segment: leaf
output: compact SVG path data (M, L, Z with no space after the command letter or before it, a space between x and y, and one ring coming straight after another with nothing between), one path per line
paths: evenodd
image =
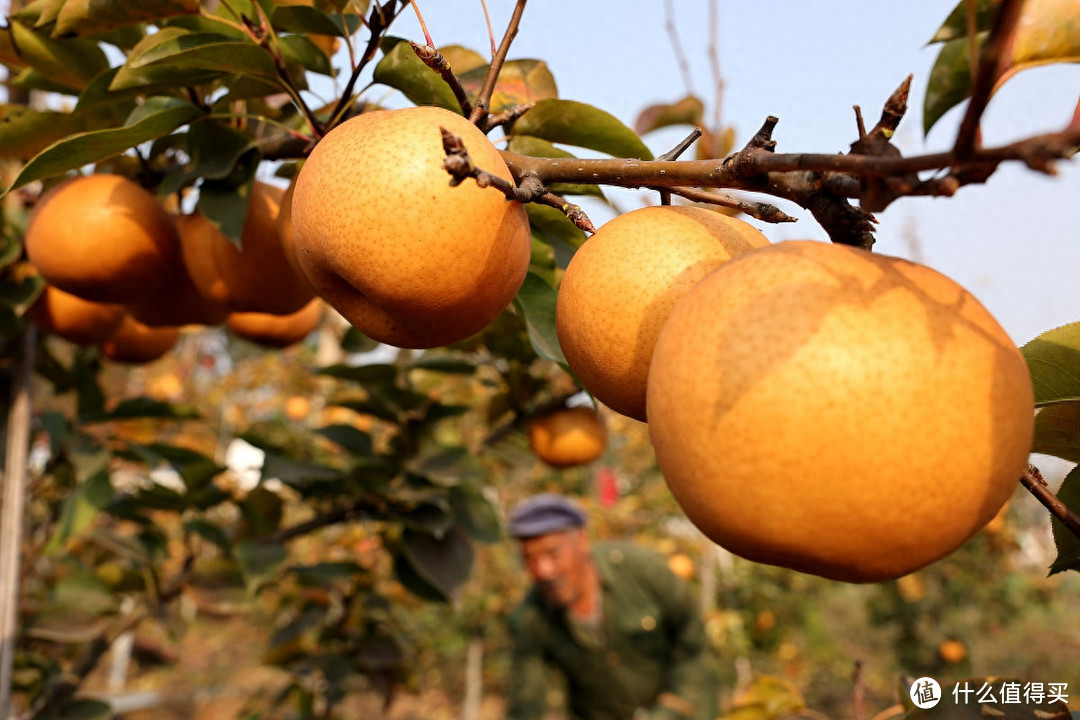
M163 38L158 38L165 30L148 37L145 46L142 42L130 55L124 67L134 70L165 63L177 67L207 70L225 74L249 75L270 80L277 80L277 71L273 60L267 52L252 42L214 33L179 32ZM118 83L123 71L117 77Z
M54 40L41 33L35 32L16 22L9 25L13 41L20 58L50 81L70 89L80 90L94 77L109 67L108 59L96 42L86 39Z
M204 177L200 190L197 209L220 230L238 248L246 219L252 182L261 156L256 148L240 154L233 171L226 177L219 180Z
M279 38L279 44L285 59L294 63L300 68L331 77L335 74L329 58L312 40L305 36L299 35L287 35ZM293 73L294 78L299 73Z
M1050 568L1049 574L1054 574L1068 569L1080 571L1080 539L1073 533L1056 517L1052 517L1051 522L1053 535L1058 555ZM1074 467L1064 479L1057 493L1058 499L1075 512L1080 513L1080 467Z
M93 35L129 26L177 15L192 14L199 12L199 0L66 0L58 14L52 36L56 38Z
M1080 400L1080 322L1075 322L1043 333L1021 347L1021 351L1027 361L1033 382L1036 407L1063 401Z
M449 356L433 355L426 353L409 365L409 369L416 369L453 374L473 374L476 370L476 365L468 361Z
M234 553L246 583L251 590L256 590L272 575L277 571L287 558L288 552L284 543L268 543L260 541L242 541L235 546Z
M100 364L97 357L88 351L80 349L77 353L72 368L73 378L77 395L77 413L80 420L85 422L93 418L99 417L104 413L105 397L98 376L100 369Z
M506 62L500 70L496 86L491 98L490 111L494 113L504 112L516 106L559 97L554 78L546 63L540 60L523 59ZM478 96L490 68L486 64L464 72L458 71L460 81L470 98L475 101Z
M400 556L424 583L428 585L443 601L455 602L463 585L470 575L474 559L473 547L466 534L460 528L454 527L439 540L429 534L406 529L402 536L402 551Z
M449 501L456 523L475 540L486 543L494 543L502 540L502 527L497 510L486 494L479 489L464 485L458 485L450 489Z
M557 295L553 287L532 272L526 275L525 281L514 300L514 305L524 317L530 341L538 356L558 363L565 368L567 363L558 341L555 324L555 311Z
M184 532L191 533L199 536L223 550L227 549L229 545L229 540L224 530L219 526L204 520L198 519L184 521L183 526Z
M967 18L968 6L971 0L959 0L958 4L951 13L929 42L930 44L949 41L968 36L968 22ZM975 26L976 32L987 31L991 28L998 4L998 0L974 0L976 4L976 19Z
M652 154L635 132L609 113L588 104L568 100L546 99L539 102L515 122L510 132L513 135L528 135L554 142L587 148L618 157L652 159Z
M557 209L534 203L528 203L526 207L532 233L551 246L555 253L556 264L561 268L565 268L576 251L585 241L586 237L583 231L568 220L564 213Z
M330 16L313 7L300 5L286 6L278 5L274 10L271 16L271 23L273 27L281 31L306 34L346 36L341 26Z
M373 454L373 442L370 434L362 431L351 425L336 424L320 428L316 432L354 454L367 456Z
M73 114L46 110L34 110L21 105L0 105L0 158L27 160L57 140L86 129L83 119Z
M110 720L113 716L112 708L109 703L97 700L83 699L77 699L63 704L59 709L51 710L48 718L36 715L32 720Z
M246 153L250 152L255 146L251 137L236 131L215 120L205 119L193 123L185 136L187 155L192 159L185 167L169 174L162 183L159 194L166 195L179 190L189 183L199 178L218 180L226 179L241 163ZM238 219L226 221L228 225L238 224L242 230L244 216ZM246 216L246 194L242 200L238 199L237 204L244 202L243 215Z
M673 103L650 105L641 112L635 122L634 129L638 135L643 135L654 130L674 125L684 124L699 127L704 124L704 105L700 99L693 95L689 95Z
M1056 456L1072 462L1080 462L1080 402L1070 402L1048 406L1041 409L1036 416L1032 452Z
M141 105L139 114L133 116L123 127L80 133L54 143L40 153L24 166L7 191L20 187L30 182L54 176L89 164L98 162L144 142L150 141L164 136L202 114L198 107L188 102L174 98L153 97Z
M67 541L83 532L108 505L114 497L114 493L107 469L100 469L85 480L64 501L56 527L45 548L45 552L49 554L64 552Z
M344 474L338 469L294 459L272 452L267 452L265 457L261 476L264 480L274 478L298 490L303 491L316 487L340 482L344 478Z
M397 375L397 369L394 365L383 364L351 365L340 364L317 369L316 373L322 375L364 384L385 385L393 383Z
M1075 0L1030 0L1023 5L1012 44L1009 59L995 83L994 92L1015 75L1024 70L1051 63L1080 63L1080 19ZM971 95L971 79L966 22L966 8L956 9L965 15L962 20L954 21L952 15L939 32L940 36L954 38L944 44L932 71L924 104L924 132L928 132L937 120L948 110ZM988 34L986 29L976 35L977 43L981 46ZM990 24L984 17L981 21L988 28Z
M385 85L400 91L414 104L437 106L460 114L461 109L452 91L439 74L431 70L417 57L410 44L402 38L388 37L383 40L381 45L384 55L373 71L373 82Z
M470 49L457 45L451 45L439 49L450 65L452 71L460 77L462 75L476 68L483 67L488 67L488 64L482 55Z
M346 561L324 562L313 565L293 566L289 568L289 572L293 573L302 581L314 584L323 584L326 580L339 579L347 579L365 572L364 568L357 563Z
M180 405L166 402L147 397L137 397L123 400L98 420L104 421L143 418L166 419L193 419L201 417L197 409L192 406Z

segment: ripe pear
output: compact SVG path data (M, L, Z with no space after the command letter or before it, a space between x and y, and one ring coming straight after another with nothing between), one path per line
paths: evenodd
M47 284L27 313L28 318L42 331L54 334L76 345L87 346L99 344L112 335L123 321L125 314L123 306L91 302L65 292Z
M112 174L98 174L67 179L44 194L34 208L25 235L25 245L29 259L48 283L66 292L90 301L119 304L134 303L158 293L167 281L173 265L178 259L177 236L168 216L152 194L127 178Z
M304 340L322 321L325 305L321 298L315 298L299 311L288 315L276 315L265 313L233 313L226 319L226 325L231 332L251 342L269 347L284 348Z
M440 127L461 137L475 165L508 180L512 178L496 147L462 116L432 106L364 113L336 127L320 141L298 174L291 207L297 258L315 289L351 323L372 339L400 347L427 348L458 342L483 329L511 302L523 282L530 261L531 237L524 208L493 188L481 188L471 179L453 188L442 164L445 158Z
M184 234L182 249L184 263L199 293L213 303L226 306L234 312L262 312L283 315L298 311L315 297L315 292L305 277L297 274L289 263L282 248L278 224L283 188L256 181L251 187L246 216L238 248L216 226L199 212L179 222Z
M577 251L568 266L559 287L556 312L556 330L567 362L584 387L605 405L622 414L644 421L646 417L646 385L653 348L663 325L676 303L710 272L735 256L755 249L748 237L759 243L769 244L762 234L743 221L704 208L687 206L646 207L618 216L600 227Z
M599 458L606 448L607 432L603 422L592 408L579 406L555 410L532 420L529 426L530 447L537 456L546 463L557 468L564 468L587 464Z
M151 327L143 324L126 314L123 321L115 333L102 343L101 349L104 356L114 361L130 364L143 364L161 358L173 348L179 336L179 327Z
M1000 325L972 295L954 281L923 265L826 242L788 241L741 255L709 275L679 302L659 335L648 378L648 428L661 472L689 519L718 544L745 558L845 581L870 582L901 577L950 554L993 518L1012 493L1027 462L1033 430L1033 391L1026 361Z

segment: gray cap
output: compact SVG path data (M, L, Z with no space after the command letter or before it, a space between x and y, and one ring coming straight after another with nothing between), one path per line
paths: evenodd
M584 527L587 517L584 511L573 501L562 495L551 493L542 493L528 498L517 505L511 513L508 526L508 534L514 538L525 539L562 531Z

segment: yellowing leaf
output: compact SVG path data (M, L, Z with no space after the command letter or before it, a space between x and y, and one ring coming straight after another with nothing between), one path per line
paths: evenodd
M635 122L634 129L639 135L643 135L651 131L672 125L683 124L695 126L703 125L704 106L701 100L695 96L689 95L674 103L650 105L642 111Z
M545 62L538 60L514 60L505 63L500 71L495 90L491 99L490 111L494 113L506 111L517 105L534 103L540 100L558 98L558 93L554 78ZM460 81L471 99L476 99L488 71L488 65L483 65L463 73L459 73Z
M56 25L51 35L55 38L92 35L120 28L173 16L198 13L199 9L199 0L66 0L56 18Z

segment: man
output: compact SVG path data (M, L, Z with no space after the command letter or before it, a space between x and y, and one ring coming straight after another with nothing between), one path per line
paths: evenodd
M586 513L565 497L544 493L525 500L511 514L508 534L520 540L523 559L534 586L509 620L514 647L507 718L514 720L538 720L545 715L547 667L556 667L566 678L570 714L581 720L704 720L715 716L714 693L706 676L704 631L691 588L672 573L660 555L625 544L597 544L591 549L585 530Z

